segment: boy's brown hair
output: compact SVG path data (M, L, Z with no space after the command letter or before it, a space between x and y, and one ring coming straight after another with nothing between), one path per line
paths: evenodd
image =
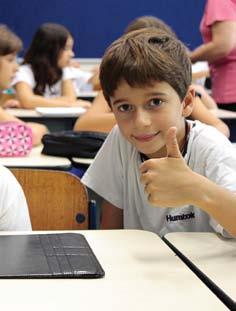
M119 84L122 80L126 81L131 87L142 87L149 86L158 81L164 81L171 85L177 93L182 101L183 100L191 83L191 62L186 52L186 48L179 40L163 31L152 28L147 28L130 32L124 35L114 42L107 48L100 67L100 81L104 95L110 106L110 97L112 97Z
M8 27L4 25L0 25L0 56L4 56L12 53L16 53L19 52L22 47L22 42L18 36L11 31Z

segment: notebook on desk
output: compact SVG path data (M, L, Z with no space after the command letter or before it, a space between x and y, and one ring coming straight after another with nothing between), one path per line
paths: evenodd
M86 111L86 109L82 107L36 107L36 109L34 109L42 115L42 116L49 117L64 117L62 116L69 117L77 117L85 113Z
M72 233L59 233L60 234L14 235L4 235L0 236L0 278L98 278L103 277L105 273L85 238L82 234Z

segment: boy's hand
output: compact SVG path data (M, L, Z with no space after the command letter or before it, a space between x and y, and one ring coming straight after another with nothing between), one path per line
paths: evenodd
M158 159L151 159L146 161L140 166L141 174L141 181L144 186L144 189L148 197L149 204L165 207L177 207L192 203L192 198L194 190L193 186L197 176L186 164L179 149L179 147L176 136L176 127L170 127L167 133L166 140L167 157Z

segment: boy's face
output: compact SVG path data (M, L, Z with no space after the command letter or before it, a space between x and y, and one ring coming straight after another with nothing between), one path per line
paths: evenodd
M136 147L138 151L146 155L150 158L157 158L166 156L166 133L169 128L173 126L177 127L177 138L181 149L184 143L185 127L184 117L186 117L192 112L192 102L193 96L192 91L189 91L182 103L176 91L166 82L156 82L147 87L131 87L123 80L119 85L110 101L112 109L119 127L123 135L130 143Z
M3 90L9 88L12 80L18 68L18 65L16 61L16 54L14 53L10 54L9 54L2 56L0 56L0 89Z
M73 47L74 42L72 38L73 37L68 37L66 44L64 48L61 52L58 61L58 65L61 69L69 65L72 57L74 56Z

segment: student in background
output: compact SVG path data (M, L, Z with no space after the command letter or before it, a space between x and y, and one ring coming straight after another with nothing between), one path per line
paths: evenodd
M155 29L147 28L129 33L116 40L106 51L100 69L101 86L105 97L115 116L117 124L110 133L96 157L82 178L82 182L103 198L101 229L109 229L133 228L152 231L162 236L169 232L184 231L216 231L225 236L236 236L236 153L228 139L217 130L198 121L186 121L191 112L195 92L191 86L191 63L186 52L186 49L180 41L164 32Z
M1 92L6 89L10 87L10 84L15 75L18 68L16 61L16 55L22 47L22 43L20 39L14 34L4 25L0 25L0 57L1 61L0 74L0 78ZM33 136L33 145L37 145L41 143L42 136L48 132L47 128L43 125L38 123L28 122L27 125L31 128ZM16 121L20 123L24 123L24 122L9 114L0 107L0 122L11 121Z
M174 31L162 20L154 16L142 16L133 20L127 27L125 31L125 33L127 33L136 30L145 28L149 28L149 27L162 30L173 36L177 38L177 37ZM193 84L192 85L192 86L197 93L201 95L201 102L209 109L215 109L217 108L216 104L213 99L206 91L203 87L199 87L199 85ZM198 112L195 117L195 111L193 111L193 118L198 119ZM193 70L192 72L192 80L193 78ZM198 106L202 104L198 102Z
M0 166L0 230L31 230L31 225L27 205L24 194L19 184L15 178L12 174L7 168ZM21 47L21 43L20 39L5 26L0 25L0 92L4 89L9 87L11 81L16 71L18 66L16 63L16 54Z
M57 24L47 23L42 25L41 25L34 35L31 45L25 55L23 65L21 65L12 83L15 88L17 97L22 107L27 108L34 108L38 106L44 106L51 107L55 106L60 107L79 107L89 108L91 104L90 102L76 99L76 95L73 83L73 71L69 67L71 59L74 55L73 50L73 38L69 31L64 26Z
M106 102L101 92L94 101L92 106L89 111L78 119L75 125L75 130L79 130L84 131L88 130L104 132L109 132L115 124L115 119L113 114L112 114L109 106ZM208 110L210 108L215 110L216 106L213 99L207 94L206 90L198 85L193 85L193 87L199 96L195 97L193 105L193 109L189 117L194 120L199 120L202 122L215 127L219 130L227 137L229 137L229 129L227 125ZM128 33L135 30L146 28L151 28L160 29L175 37L176 36L172 29L165 23L161 20L153 16L143 16L136 19L129 24L124 33Z
M210 73L212 84L212 95L217 103L219 108L236 111L236 33L236 0L206 0L204 12L200 25L200 29L204 43L191 52L190 57L193 63L197 61L208 61L210 69Z

